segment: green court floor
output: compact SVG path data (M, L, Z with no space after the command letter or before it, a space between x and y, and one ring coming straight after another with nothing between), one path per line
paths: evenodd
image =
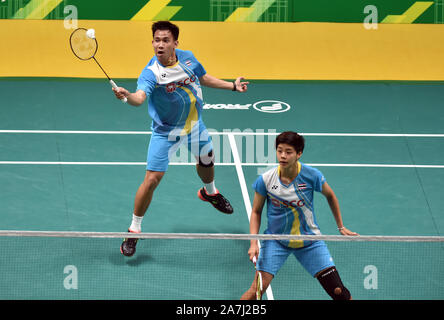
M231 202L235 210L233 215L223 215L197 198L196 194L201 185L191 159L178 154L158 188L143 223L143 232L188 233L249 233L247 202L251 203L254 194L251 185L259 174L274 164L273 134L290 129L305 134L306 147L301 161L319 168L339 198L345 226L363 235L442 236L444 231L444 199L442 195L444 176L444 83L352 82L315 82L253 81L245 94L204 88L205 109L202 117L212 133L217 155L216 186ZM0 230L34 230L124 232L129 227L135 193L144 176L147 147L150 139L150 121L146 105L137 108L126 105L115 99L106 81L79 79L1 79L2 101L0 108ZM251 283L254 271L247 255L249 240L144 240L139 242L136 255L131 258L122 257L119 250L121 239L36 238L0 237L1 252L4 258L0 260L0 299L238 299ZM444 247L438 243L401 243L327 242L343 281L355 299L444 299ZM290 258L271 284L274 299L329 299L320 285L305 272L294 258ZM333 217L324 198L316 194L316 216L323 235L338 234ZM77 288L66 288L67 266L74 266L78 277ZM134 91L136 80L119 80L118 84ZM378 272L369 287L369 266ZM274 106L274 113L264 111L264 107ZM248 186L248 194L242 194L242 185ZM265 229L266 220L264 216L261 230ZM233 157L237 153L240 157L240 163Z

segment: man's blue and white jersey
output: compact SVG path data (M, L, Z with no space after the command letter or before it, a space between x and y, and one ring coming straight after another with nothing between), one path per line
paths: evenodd
M203 104L203 97L199 78L206 74L205 69L194 56L192 52L176 49L176 55L178 60L174 65L166 67L161 64L155 56L151 59L140 75L137 84L137 90L143 90L149 99L148 104L148 111L150 116L153 120L152 125L152 130L161 133L168 133L175 129L181 129L181 135L190 133L193 125L200 120L200 116Z
M267 212L268 224L265 233L270 234L312 235L321 235L320 230L315 218L314 207L314 191L321 192L323 185L326 181L322 173L317 169L298 162L298 175L288 186L280 181L280 166L269 170L257 178L253 185L254 190L263 196L267 198ZM282 240L281 243L289 247L297 248L306 246L313 241L306 241Z

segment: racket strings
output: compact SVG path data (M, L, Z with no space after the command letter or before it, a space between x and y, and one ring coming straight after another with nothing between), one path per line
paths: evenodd
M79 59L84 60L88 60L94 57L96 53L98 48L98 44L96 40L87 36L87 29L79 28L72 33L70 39L70 45L73 52Z

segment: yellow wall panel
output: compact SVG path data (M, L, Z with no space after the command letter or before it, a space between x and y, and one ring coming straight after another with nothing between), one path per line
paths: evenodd
M180 28L179 48L193 51L209 73L220 78L231 79L241 75L249 79L326 80L444 80L444 43L443 39L444 25L411 24L379 24L378 30L368 30L361 24L319 23L251 23L207 22L177 22ZM62 20L0 20L0 37L2 44L0 52L0 76L21 77L103 77L100 69L91 61L84 62L75 58L70 49L68 39L72 30L65 28ZM95 28L99 46L96 57L112 78L136 78L153 54L151 43L151 22L141 21L93 21L79 20L78 27Z

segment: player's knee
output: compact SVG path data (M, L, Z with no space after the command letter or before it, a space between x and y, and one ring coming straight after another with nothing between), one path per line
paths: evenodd
M333 294L333 299L336 300L350 300L351 296L349 290L344 286L342 287L338 287L334 289Z
M200 167L210 168L214 166L214 158L213 151L210 151L207 155L203 156L199 156L199 159L198 159Z
M318 280L324 289L330 297L334 300L350 300L351 296L349 291L343 284L337 271L335 267L332 267L322 271L318 276L317 275Z
M159 174L155 173L153 174L147 174L145 178L143 183L145 187L149 190L154 190L159 184L163 176L163 173Z
M143 185L147 191L154 191L157 187L160 182L160 181L152 179L148 179L143 182Z
M342 293L342 289L339 287L338 287L334 289L334 295L336 296L340 296Z

